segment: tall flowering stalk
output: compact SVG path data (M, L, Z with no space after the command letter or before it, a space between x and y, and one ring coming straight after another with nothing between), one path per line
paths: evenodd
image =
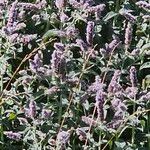
M130 79L131 85L133 89L136 89L137 85L137 76L136 69L133 65L130 69ZM133 125L132 130L132 139L131 140L132 144L134 144L135 138L135 128ZM136 96L136 92L134 95L134 99L133 110L133 114L135 112L136 108L136 102L135 104Z
M25 109L25 113L27 117L34 119L34 118L36 115L36 102L32 100L29 102L29 107Z
M104 84L101 83L101 80L99 76L97 76L95 77L95 81L90 87L89 85L88 92L88 93L92 92L96 93L95 99L96 103L95 104L97 108L98 119L99 119L103 120L104 118L103 106L104 102L104 94L103 87L104 89Z
M126 51L127 51L131 43L132 39L132 26L130 22L128 22L127 27L125 31L125 47Z
M64 55L63 51L59 49L60 50L54 50L52 54L51 63L51 69L53 72L54 73L58 75L60 75L58 74L64 75L65 71L64 69L65 69L66 60Z
M11 8L10 6L9 14L6 27L9 34L12 34L13 30L14 26L15 28L15 23L17 19L17 7L18 1L16 0L17 1L13 2Z
M136 69L133 65L130 69L130 79L132 87L136 87L137 85L137 76Z
M86 33L86 40L88 45L91 46L93 45L94 29L95 23L91 21L90 20L87 24Z
M109 85L108 88L108 92L113 94L116 95L117 93L122 91L122 88L120 84L119 83L119 79L121 75L121 74L120 70L116 70Z

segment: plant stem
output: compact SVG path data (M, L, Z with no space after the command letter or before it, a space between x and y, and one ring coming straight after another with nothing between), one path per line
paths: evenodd
M147 124L148 130L148 134L150 134L150 112L148 112L148 119ZM150 137L148 137L148 149L150 149ZM147 106L148 110L150 106L150 102Z
M133 125L132 130L132 137L131 142L133 146L135 139L135 127ZM133 109L133 114L135 111L136 107L136 103L135 102L136 96L134 96L134 100Z
M61 89L60 97L59 106L59 110L58 121L59 125L61 123L62 113L62 91Z
M101 138L102 133L100 129L99 141L99 145L98 150L101 150L101 142L102 136Z
M3 126L2 113L2 106L0 106L0 139L2 143L4 143L4 139L3 130ZM3 90L3 75L1 75L0 88L0 92L4 91ZM3 145L2 144L1 149L3 149ZM3 100L1 99L0 99L1 102Z

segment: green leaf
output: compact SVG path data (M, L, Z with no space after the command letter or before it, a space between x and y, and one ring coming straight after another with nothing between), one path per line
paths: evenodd
M148 68L150 68L150 62L147 62L143 64L140 68L140 70Z
M63 37L63 33L62 35L61 32L59 30L53 29L52 30L48 30L43 36L42 38L43 40L47 40L51 38L52 37Z
M116 13L112 11L110 12L104 17L104 21L106 22L112 18L118 15L118 13Z
M9 119L8 117L9 120L14 120L16 118L16 114L15 114L11 112L9 115Z

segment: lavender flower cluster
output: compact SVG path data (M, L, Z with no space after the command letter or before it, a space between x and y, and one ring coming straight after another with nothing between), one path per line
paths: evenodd
M79 149L150 149L149 138L149 131L148 127L149 119L150 92L149 51L149 12L150 4L146 1L110 1L86 0L57 0L53 1L47 0L38 0L18 1L0 0L0 35L0 142L2 145L1 149L10 149L10 144L16 149L51 149L49 150ZM144 137L143 140L138 137Z

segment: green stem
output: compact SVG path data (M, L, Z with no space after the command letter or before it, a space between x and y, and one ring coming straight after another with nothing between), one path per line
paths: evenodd
M102 135L101 137L102 133L100 129L99 140L99 145L98 150L101 150L101 145Z
M148 134L150 134L150 112L148 112L148 119L147 124L148 130ZM150 137L148 137L148 149L150 149ZM150 103L147 105L147 106L149 110L150 104Z
M60 99L59 102L59 108L58 121L59 125L61 123L62 115L62 106L63 108L62 101L62 95L63 93L61 89L59 99ZM60 79L60 83L62 86L62 79ZM58 83L57 82L57 84L58 84Z
M135 127L133 125L132 130L132 137L131 141L132 145L132 147L135 141ZM136 104L135 101L136 97L134 95L134 100L133 109L133 113L134 113L136 108Z
M3 144L4 142L4 137L3 130L3 126L2 113L2 104L0 107L0 139ZM0 87L0 92L4 91L3 90L3 76L1 76ZM3 149L3 145L2 144L1 149ZM1 102L3 100L1 99L0 99Z

